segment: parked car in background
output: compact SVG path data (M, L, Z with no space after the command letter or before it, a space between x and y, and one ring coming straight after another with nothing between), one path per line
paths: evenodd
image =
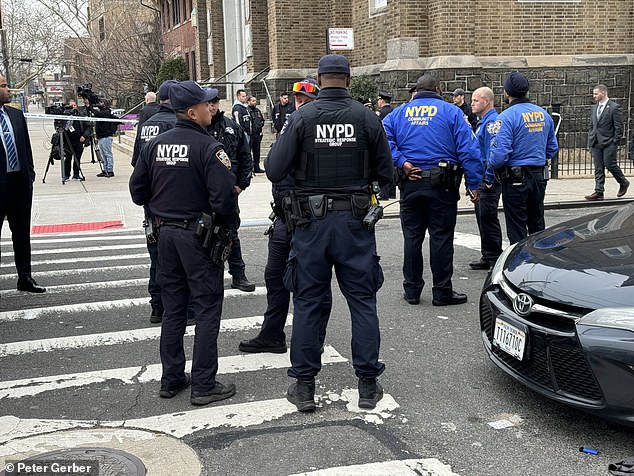
M500 257L486 279L480 300L480 315L481 333L486 351L494 363L524 385L543 395L579 409L627 424L634 423L634 204L587 215L549 228L507 248Z

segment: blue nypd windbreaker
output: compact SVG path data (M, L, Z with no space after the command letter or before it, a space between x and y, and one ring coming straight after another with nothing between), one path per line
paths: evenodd
M400 169L406 161L424 171L438 166L440 160L461 165L465 171L465 181L470 189L477 189L482 179L482 166L478 144L470 126L461 110L457 107L444 101L440 95L430 91L421 91L411 101L398 107L384 119L384 125L392 154L394 165Z

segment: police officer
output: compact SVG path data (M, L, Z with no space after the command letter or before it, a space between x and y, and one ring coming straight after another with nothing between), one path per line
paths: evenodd
M262 352L283 353L287 352L286 339L284 331L290 304L290 293L286 288L283 281L286 265L291 249L291 240L292 236L285 218L283 208L283 201L294 188L295 183L292 175L288 175L280 181L272 184L275 217L269 233L268 256L265 271L265 280L267 291L267 307L260 332L256 337L240 342L239 351L254 353ZM294 83L293 88L296 109L316 99L319 87L314 79L308 78L303 81ZM322 318L323 328L320 335L320 341L322 345L325 339L326 327L330 314L332 305L331 287L324 296L322 304Z
M172 84L177 84L179 81L171 80L165 80L159 88L158 94L160 101L160 105L158 109L154 114L144 121L144 125L139 126L137 132L134 145L131 164L134 168L138 159L142 146L147 142L154 138L161 133L173 128L176 121L176 117L174 111L170 106L169 95L169 90ZM145 128L145 122L152 120Z
M130 193L135 204L148 206L159 226L159 246L158 281L161 287L163 304L165 308L160 341L160 352L163 370L159 395L163 398L172 398L191 384L191 404L203 405L230 397L235 393L235 384L225 385L215 380L218 366L217 339L219 330L223 298L223 263L212 260L209 249L204 247L199 232L198 220L215 213L214 223L223 225L235 209L234 177L230 170L231 164L220 143L208 135L205 129L211 121L211 109L208 103L218 91L204 90L193 81L183 81L170 87L170 102L178 118L175 127L152 140L143 149L130 179ZM183 340L187 319L187 308L190 296L196 318L191 379L185 373L185 360Z
M409 303L415 305L420 303L420 295L424 286L422 245L428 230L430 237L430 262L433 280L432 305L439 306L461 304L467 302L467 295L454 292L451 279L453 272L453 243L457 214L457 203L460 197L459 186L464 170L468 189L472 190L473 200L477 201L479 194L478 188L482 178L482 168L476 142L469 124L460 109L442 100L439 79L427 73L419 78L416 85L417 93L412 101L399 107L386 117L384 124L391 149L394 163L405 175L401 190L401 205L400 216L404 239L404 298Z
M382 121L389 113L393 111L393 108L391 104L392 97L390 93L383 91L379 91L378 94L377 104L379 108L377 114Z
M377 116L352 99L347 89L350 83L350 64L343 55L325 55L318 63L318 83L321 88L317 100L304 106L289 117L270 153L265 168L268 178L273 182L279 182L290 172L295 180L295 190L289 201L295 228L289 260L284 278L287 288L293 293L294 321L291 343L291 366L287 375L298 380L288 388L287 399L301 411L313 411L316 407L314 399L315 377L321 368L320 353L320 336L323 326L322 299L330 286L333 265L341 289L348 303L352 321L352 343L353 365L359 381L359 407L374 408L384 393L376 379L384 370L384 364L379 361L380 332L376 306L376 294L383 281L373 229L364 228L362 221L370 205L370 184L375 181L382 187L392 180L392 167L385 133Z
M489 187L493 182L492 169L501 182L507 235L511 244L518 242L530 234L543 230L545 226L543 205L548 176L547 160L558 152L558 145L554 130L553 120L545 110L531 103L527 96L529 89L529 80L522 74L516 71L509 74L504 81L504 97L511 105L499 115L493 126L495 134L491 142L487 180Z
M253 169L253 163L249 146L249 137L237 123L224 115L224 112L219 110L219 97L216 89L216 96L211 100L212 120L206 130L217 140L223 144L225 151L231 160L231 169L236 177L235 190L238 195L250 185ZM251 292L255 291L255 285L248 280L245 273L245 264L242 256L238 232L240 221L238 202L236 200L236 209L231 221L232 247L228 262L229 272L232 276L231 287L246 292Z
M469 263L470 268L477 270L489 270L502 252L502 237L501 228L498 216L498 209L501 190L501 184L496 180L489 189L483 182L479 188L480 192L479 200L475 204L475 213L481 239L481 258L477 261ZM494 93L489 87L480 87L473 92L471 107L473 111L479 118L476 128L476 137L478 142L483 173L486 169L494 123L498 115L494 107Z
M173 80L167 80L162 83L159 89L160 109L139 127L135 141L131 165L135 166L142 148L150 141L162 133L173 128L176 122L176 115L169 103L169 90L171 85L179 83ZM144 206L146 230L151 231L147 235L147 247L150 257L150 269L148 287L151 309L150 322L156 324L161 322L164 313L164 309L161 298L161 289L156 279L156 269L158 261L158 242L154 231L147 229L153 226L153 218L148 207Z

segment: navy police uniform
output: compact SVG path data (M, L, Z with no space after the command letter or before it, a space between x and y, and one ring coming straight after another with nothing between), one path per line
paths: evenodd
M419 180L404 178L402 183L400 216L404 239L404 259L403 266L405 299L412 304L418 304L424 286L422 245L428 230L430 237L430 262L433 280L433 305L458 304L457 296L461 296L460 302L466 302L466 296L454 293L452 285L454 247L453 243L457 214L457 203L460 197L459 186L462 170L466 173L466 184L473 191L479 187L482 176L482 166L472 129L460 109L445 102L437 92L424 90L418 92L412 101L400 106L387 116L383 122L390 145L395 166L402 169L406 161L421 170Z
M475 212L481 240L481 261L475 265L481 264L485 268L492 266L502 252L502 238L500 222L498 216L498 209L501 192L501 185L497 180L489 187L483 182L480 187L480 198L475 204ZM486 171L492 135L495 131L495 122L498 116L497 112L492 108L478 121L475 132L479 147L483 173Z
M176 122L176 116L173 110L169 106L162 104L158 112L148 119L139 129L136 136L131 165L136 166L141 150L148 142L164 132L173 128ZM157 323L161 321L164 310L161 298L161 289L156 280L156 269L158 261L158 241L147 241L147 247L150 257L150 269L148 285L148 291L150 295L150 302L152 309L151 322ZM152 216L147 205L144 208L146 220L151 220Z
M552 158L558 151L558 145L554 130L553 120L545 110L531 103L526 97L529 87L529 81L519 72L513 72L505 79L504 88L507 94L513 99L509 108L503 111L494 123L496 132L491 142L487 179L491 184L493 180L492 169L501 182L507 234L511 244L518 242L528 235L544 229L544 198L548 178L547 159Z
M384 364L379 361L380 332L376 306L376 294L383 282L383 274L379 262L374 231L363 228L362 220L370 203L369 183L376 181L383 187L392 180L392 166L385 133L376 115L352 99L346 88L328 87L319 91L318 100L305 105L289 117L267 159L266 173L271 182L279 182L290 172L296 182L294 189L301 211L292 239L292 248L284 278L287 288L293 293L294 315L291 350L291 365L288 375L301 381L312 381L311 403L306 407L297 406L301 411L314 410L314 378L321 368L320 349L320 336L323 324L323 298L330 288L333 265L341 289L349 306L352 322L352 350L354 371L360 379L372 379L384 372ZM336 57L347 65L344 69L349 76L349 62L339 55L329 55L320 60L320 75L324 58Z
M174 128L153 139L143 149L130 179L130 190L133 201L139 205L146 205L159 224L159 246L158 279L162 292L162 301L165 308L160 343L160 351L163 367L161 397L164 390L174 392L183 388L189 381L184 373L185 361L183 338L187 321L187 309L190 299L196 315L196 328L193 350L192 375L192 404L196 394L205 394L217 387L215 379L218 367L217 343L223 299L223 267L212 262L209 251L203 247L201 238L194 233L197 217L203 212L209 214L215 213L217 222L222 223L230 217L235 209L234 175L230 171L231 164L220 143L208 135L204 128L191 121L178 120Z
M245 190L250 184L253 173L253 163L249 146L249 138L238 124L233 120L224 115L224 111L219 111L212 119L211 125L207 127L208 133L221 143L231 162L231 169L236 177L236 184L241 190ZM239 208L238 201L236 201L236 209L230 224L232 235L232 248L228 260L229 271L235 282L246 281L244 261L242 257L238 231L240 224ZM243 290L252 290L248 288Z

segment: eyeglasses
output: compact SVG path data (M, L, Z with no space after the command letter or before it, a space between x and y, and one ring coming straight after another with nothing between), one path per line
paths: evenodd
M301 81L293 84L293 92L304 92L312 94L316 93L319 91L319 87L315 84L311 82L307 81Z

